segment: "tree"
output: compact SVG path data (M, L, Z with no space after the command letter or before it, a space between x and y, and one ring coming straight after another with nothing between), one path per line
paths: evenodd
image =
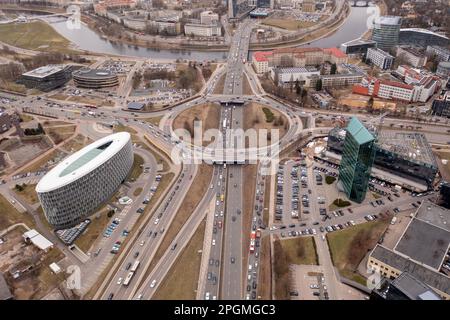
M367 110L369 113L373 113L374 109L373 110L374 101L373 97L370 97L367 103Z
M337 70L337 66L336 63L334 63L331 65L330 74L332 75L336 74Z
M316 81L316 85L315 87L316 91L321 91L322 89L322 79L318 79L317 83Z

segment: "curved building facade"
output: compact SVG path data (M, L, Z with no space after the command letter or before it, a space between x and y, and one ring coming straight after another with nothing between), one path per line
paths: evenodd
M425 29L417 28L407 28L403 29L400 29L399 38L399 45L412 45L425 47L433 45L446 46L450 44L450 40L445 36Z
M126 132L121 132L103 138L89 145L65 159L43 177L35 188L47 220L56 229L62 229L74 226L93 213L114 194L121 184L126 178L132 168L134 159L130 134Z
M387 51L392 48L398 45L399 39L399 35L401 23L401 18L396 16L382 16L375 19L373 28L372 33L372 40L376 42L378 48Z
M82 68L73 72L72 75L74 82L77 87L93 89L97 89L117 86L119 84L117 75L107 70L97 69Z

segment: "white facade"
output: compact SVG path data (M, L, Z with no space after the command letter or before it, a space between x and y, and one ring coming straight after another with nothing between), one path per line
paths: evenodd
M367 53L366 60L370 60L371 63L383 70L386 70L391 68L393 64L395 58L386 52L380 49L374 48L368 48Z
M278 85L281 85L293 82L299 81L303 85L309 86L309 80L313 75L320 76L320 71L315 68L299 67L301 68L276 68L271 70L271 75L273 80L278 82Z
M189 36L190 35L204 37L221 36L221 29L220 25L216 25L216 24L212 25L194 24L186 24L184 28L185 35Z
M57 229L70 228L86 218L111 197L130 172L134 159L132 148L131 135L126 132L121 132L103 138L89 145L65 159L43 177L35 188L48 222Z
M219 20L219 15L211 11L205 11L200 13L200 20L201 24L208 25L214 24L218 24Z
M427 57L418 52L415 51L408 48L406 48L398 47L397 50L396 55L397 57L401 56L405 58L406 62L410 65L416 68L420 68L424 66L427 62Z

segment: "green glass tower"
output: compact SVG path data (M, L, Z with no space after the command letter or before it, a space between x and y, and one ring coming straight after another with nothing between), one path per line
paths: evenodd
M375 150L374 146L375 138L364 126L357 118L353 117L350 121L346 129L342 158L339 171L339 178L346 194L349 199L358 203L360 203L364 200L368 186L371 171L375 156Z

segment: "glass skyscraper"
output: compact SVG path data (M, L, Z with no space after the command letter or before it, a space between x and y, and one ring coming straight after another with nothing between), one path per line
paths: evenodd
M374 146L375 138L364 126L357 118L353 117L350 121L346 129L346 133L342 157L339 172L339 178L346 194L349 199L355 202L360 203L364 200L368 186L371 171L375 156L375 148Z
M372 33L372 40L376 42L378 48L387 51L399 44L399 36L401 24L401 18L396 16L382 16L375 19L373 28Z

